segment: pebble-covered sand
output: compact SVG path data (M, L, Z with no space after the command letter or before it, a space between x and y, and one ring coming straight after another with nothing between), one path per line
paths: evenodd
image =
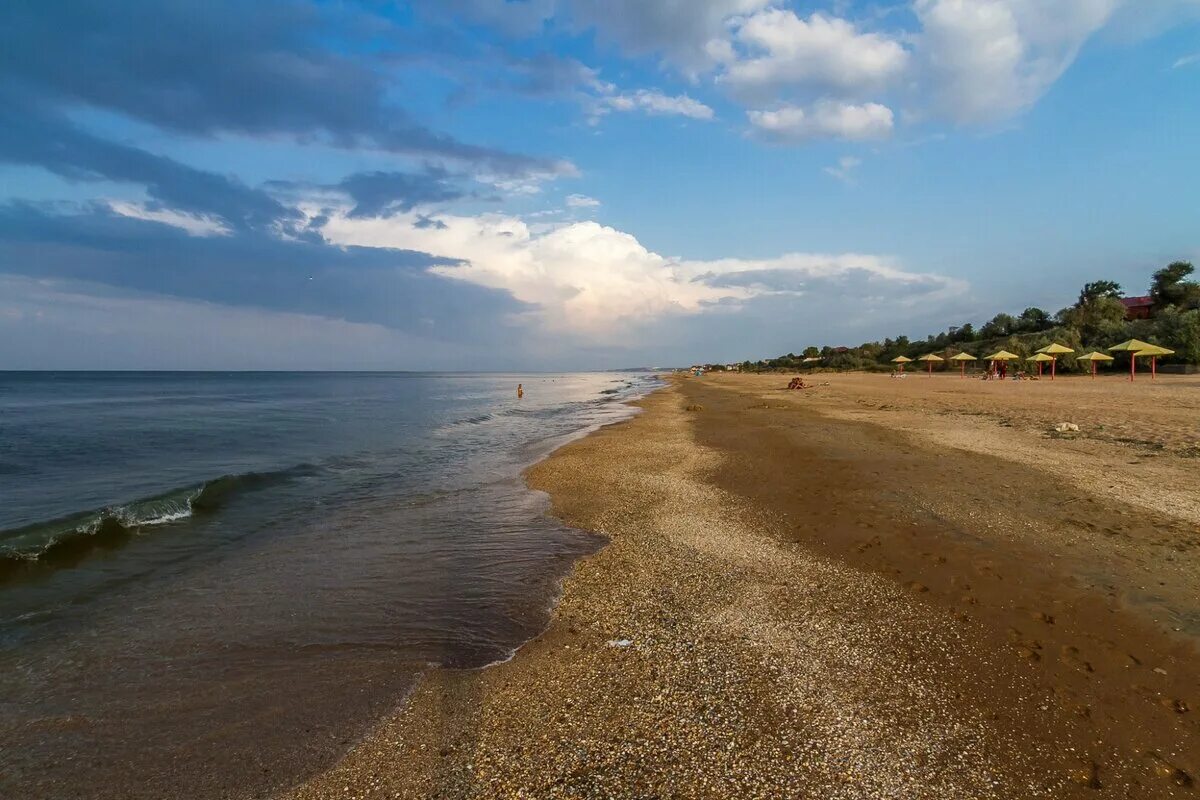
M407 797L652 798L980 798L1193 796L1195 729L1188 698L1171 697L1188 711L1153 705L1164 721L1187 720L1163 736L1194 736L1176 748L1160 744L1152 751L1097 740L1109 731L1083 720L1077 700L1089 687L1052 683L1042 671L1043 641L1024 633L1005 639L988 613L940 601L940 584L848 558L797 537L795 513L820 498L800 497L793 504L756 501L725 479L737 463L726 450L701 443L697 423L723 391L707 387L705 396L678 382L643 401L646 414L567 446L529 472L530 485L550 492L555 513L571 524L609 536L610 545L582 563L566 581L550 630L503 664L472 672L432 671L393 718L385 721L338 765L287 795L293 798ZM908 518L879 509L870 525L914 526ZM1024 613L1023 631L1055 623ZM749 407L738 394L721 414ZM771 477L787 493L787 473ZM819 472L819 462L794 467Z

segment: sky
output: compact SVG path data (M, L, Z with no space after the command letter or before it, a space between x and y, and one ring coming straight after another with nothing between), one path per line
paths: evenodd
M260 0L8 0L0 11L0 369L376 369L548 371L738 361L904 334L916 337L1034 305L1053 311L1071 303L1083 282L1104 278L1142 294L1153 271L1173 260L1200 260L1200 0L928 0L792 2L781 0Z

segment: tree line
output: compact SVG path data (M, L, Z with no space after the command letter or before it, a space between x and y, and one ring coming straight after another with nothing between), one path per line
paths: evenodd
M892 359L902 355L914 359L929 352L947 358L964 350L979 358L1002 348L1025 358L1054 341L1075 349L1077 355L1092 350L1101 350L1132 337L1175 350L1175 355L1161 359L1162 363L1200 364L1200 283L1191 279L1195 267L1189 262L1176 261L1155 272L1151 279L1149 317L1130 319L1121 285L1105 279L1084 284L1075 303L1052 314L1032 306L1016 315L1001 313L977 327L970 322L949 327L946 331L912 341L906 335L863 344L856 347L808 346L800 354L792 353L770 359L742 362L742 371L792 370L805 366L836 369L892 370ZM1059 371L1085 370L1070 356L1059 360ZM804 358L820 358L819 362L802 363Z

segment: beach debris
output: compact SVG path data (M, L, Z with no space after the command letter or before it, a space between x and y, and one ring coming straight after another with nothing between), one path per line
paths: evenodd
M614 639L607 642L609 647L624 648L631 646L634 643L628 639Z
M685 411L691 412L695 412L704 411L704 406L697 404L692 404L685 407Z
M1079 432L1080 428L1077 424L1069 422L1061 422L1054 426L1054 431L1058 433Z

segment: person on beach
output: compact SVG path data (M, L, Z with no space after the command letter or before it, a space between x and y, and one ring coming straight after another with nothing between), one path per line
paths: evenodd
M518 399L523 398L523 385L519 383L516 391Z

